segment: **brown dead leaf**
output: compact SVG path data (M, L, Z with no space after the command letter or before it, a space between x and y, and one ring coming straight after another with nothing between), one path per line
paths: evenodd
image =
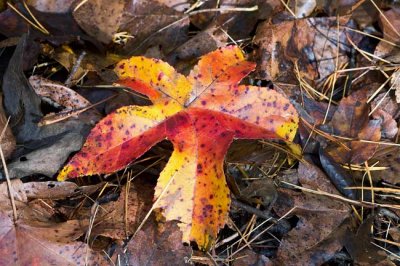
M303 194L291 191L280 191L280 198L278 199L277 206L281 203L290 199L291 203L291 207L297 206L293 213L299 217L296 227L289 232L282 240L277 255L277 261L289 265L318 265L329 260L333 255L343 247L344 236L347 230L345 220L350 216L350 208L344 204L336 201L332 201L322 197L313 195ZM281 210L280 206L278 212L281 216L289 209L285 208Z
M350 207L346 204L338 201L330 200L324 197L316 195L302 193L284 189L279 189L279 196L274 208L278 215L282 216L293 207L297 207L293 212L299 219L295 228L283 237L277 255L276 263L288 265L319 265L327 261L338 251L342 248L345 234L347 230L347 224L346 220L350 217ZM299 180L304 187L316 190L321 190L335 194L339 194L333 186L323 172L316 167L310 164L300 164L298 172Z
M121 250L114 258L118 256L122 264L134 266L149 265L165 266L174 265L178 266L183 265L190 265L189 260L192 252L190 247L182 245L182 234L175 222L169 222L156 225L154 221L150 219L146 224L128 243L124 251Z
M86 53L81 62L78 66L74 75L71 80L72 84L76 84L77 81L81 79L86 72L91 71L99 73L107 67L119 61L110 56L103 56L89 51L85 51ZM48 45L42 45L41 49L44 54L55 60L70 72L72 71L73 67L77 65L78 58L83 51L77 50L73 50L69 47L65 46L54 48Z
M382 58L392 62L393 63L400 63L400 48L397 46L392 45L394 44L400 44L400 36L399 32L400 24L400 8L393 8L382 13L379 17L379 21L381 25L384 34L383 38L387 41L392 42L390 43L381 40L375 50L374 55L380 58Z
M339 106L334 114L330 123L333 127L334 133L341 136L353 138L357 136L361 129L365 127L369 120L368 113L367 96L365 90L361 90L353 93L349 96L341 100Z
M381 120L369 120L368 111L369 113L369 107L367 103L367 97L364 90L359 90L347 97L342 99L330 123L335 135L356 139L345 143L350 150L347 149L342 146L331 146L328 150L329 154L339 163L345 163L360 164L371 158L374 154L379 144L362 142L358 140L366 140L378 142L381 138Z
M299 217L296 227L283 237L278 251L277 258L277 263L285 263L285 265L318 265L328 260L338 251L343 247L343 238L346 232L346 219L350 214L350 209L346 204L336 201L328 200L324 197L285 190L280 190L279 197L275 209L279 215L284 215L291 207L296 206L293 214Z
M99 210L98 221L92 231L92 235L101 235L110 237L116 239L126 239L126 237L133 234L150 208L153 190L150 186L142 186L139 190L134 184L128 194L126 191L126 187L122 187L121 194L117 201L108 203L102 206L102 210Z
M305 163L301 162L300 161L298 169L298 175L299 181L303 187L304 187L316 190L321 190L333 194L340 194L337 189L336 189L328 178L321 169L309 162Z
M143 182L136 182L131 185L130 189L127 194L126 186L121 187L121 192L117 200L100 205L96 213L95 219L91 231L90 236L94 238L100 235L116 239L125 239L133 234L151 207L154 189L151 185L146 184ZM88 225L91 218L93 218L93 211L91 207L81 207L77 213L75 209L67 209L63 210L64 215L70 217L72 213L74 218L82 221L82 224Z
M347 17L339 17L339 23L335 17L321 17L315 18L301 19L274 24L267 22L261 23L258 27L254 41L259 47L256 55L258 63L256 75L262 79L287 82L297 82L294 70L294 66L297 62L301 76L312 82L318 82L323 80L335 71L335 62L338 49L337 44L338 36L340 41L339 60L339 66L349 61L346 54L350 51L351 46L348 43L346 35L348 35L356 44L358 39L354 33L343 29L343 27L354 27L351 20ZM338 33L338 23L340 27Z
M102 256L100 252L94 252L85 244L81 242L66 242L66 235L68 230L73 232L74 228L68 224L64 228L54 224L49 227L44 226L40 227L30 225L19 219L15 224L5 213L0 213L0 237L2 240L0 243L0 265L74 265L85 264L85 261L93 265L106 264L106 260ZM56 242L61 240L64 242Z
M77 3L73 8L73 16L75 20L86 33L90 36L106 44L110 43L113 39L114 34L118 32L119 25L124 14L123 13L125 6L126 1L124 0L109 1L101 0L95 0L93 1L87 1L83 2L79 1Z
M25 185L18 179L14 179L16 180L11 180L11 184L13 191L15 205L17 209L24 209L28 200L23 187ZM11 218L12 214L12 209L11 200L8 187L7 182L4 182L0 183L0 211L4 213L4 214L8 214Z

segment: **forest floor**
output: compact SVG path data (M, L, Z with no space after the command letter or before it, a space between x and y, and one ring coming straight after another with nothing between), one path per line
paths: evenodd
M1 87L0 136L0 265L368 265L399 265L400 257L400 142L399 138L400 102L400 6L397 1L359 0L336 1L252 0L160 0L138 1L116 0L43 0L13 1L0 0L0 83Z

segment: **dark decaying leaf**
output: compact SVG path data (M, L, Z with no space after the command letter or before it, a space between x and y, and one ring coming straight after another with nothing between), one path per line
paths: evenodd
M233 260L232 265L233 266L273 266L272 262L268 257L261 254L259 254L252 250L248 249L244 249L236 254Z
M396 136L398 132L398 128L396 120L394 119L398 117L399 108L396 100L392 97L388 97L385 92L377 95L371 103L371 109L375 110L372 114L373 118L381 121L381 132L382 138L392 139ZM396 97L400 89L399 86L393 85L393 89L395 89ZM395 80L395 72L392 77L392 81Z
M123 44L122 51L129 54L137 54L146 51L149 46L161 46L163 51L168 52L180 44L186 39L186 32L188 25L188 19L183 20L162 31L162 34L156 34L157 31L183 18L183 13L177 11L155 0L147 1L134 1L120 0L111 2L104 0L98 0L86 2L73 12L74 18L85 32L89 35L106 44L110 43L114 40ZM118 33L124 33L131 36L124 41L118 38Z
M385 261L387 257L384 251L376 246L372 244L373 240L371 236L371 228L373 224L375 217L376 216L372 215L364 220L357 230L356 234L348 234L346 237L346 248L350 254L352 258L356 261L358 265L378 265L378 263ZM393 265L388 260L388 264L381 264L384 265Z
M279 189L278 194L278 199L273 209L281 216L288 212L292 207L296 206L292 213L299 218L296 227L283 237L278 252L277 257L275 262L279 265L283 264L288 265L319 265L327 261L338 251L343 247L344 241L344 237L347 232L351 208L346 204L338 201L334 201L318 195L306 194L289 190ZM315 190L320 189L330 193L338 193L332 185L327 181L327 177L314 166L306 164L300 164L298 174L305 186ZM301 245L298 243L301 238Z
M295 206L297 207L292 213L300 218L295 228L291 230L288 234L284 236L279 247L277 256L276 263L290 265L319 265L327 261L338 251L343 248L344 238L347 232L347 220L350 214L350 208L344 204L336 201L332 201L320 196L298 193L290 191L280 191L278 200L275 209L279 215L283 215L291 208ZM290 199L291 204L286 203ZM301 238L301 245L298 243Z
M31 141L39 141L44 139L53 137L73 131L78 132L88 129L88 126L80 121L74 120L70 120L63 123L43 127L39 127L36 123L43 115L40 106L41 101L39 96L34 91L30 85L22 70L22 63L24 59L24 50L26 38L22 38L16 49L12 58L9 63L9 66L4 76L3 84L4 102L6 113L11 116L10 125L19 143L25 143Z
M79 25L74 21L70 12L60 13L52 13L40 12L31 7L30 10L35 17L35 18L39 18L40 23L49 31L50 35L45 35L29 25L23 18L14 11L9 8L8 9L0 13L0 33L8 37L20 36L27 32L30 28L30 34L35 35L37 38L44 39L59 45L72 40L88 40L100 50L104 48L96 41L83 32ZM29 12L25 9L21 3L14 5L25 17L31 18Z
M188 261L192 252L190 247L182 245L182 234L175 222L162 223L158 225L151 219L128 243L125 249L118 252L115 257L118 258L118 261L125 265L137 266L146 265L158 265L162 266L175 265L179 266L190 265Z
M328 152L337 162L341 163L362 164L373 156L379 144L362 142L362 140L377 142L381 139L381 120L369 120L369 107L367 103L367 98L366 93L363 89L358 91L354 92L349 96L341 100L339 105L331 120L330 124L333 129L333 133L339 136L355 139L351 141L344 142L347 147L339 146L331 146Z
M94 237L101 235L109 237L113 239L127 239L127 237L133 235L140 224L150 209L152 204L152 197L154 193L153 187L141 182L136 182L131 185L129 191L127 191L125 186L121 188L121 192L119 198L115 201L104 204L99 208L95 223L96 224L93 228L91 234ZM91 217L91 212L87 209L85 214L79 218L89 221Z

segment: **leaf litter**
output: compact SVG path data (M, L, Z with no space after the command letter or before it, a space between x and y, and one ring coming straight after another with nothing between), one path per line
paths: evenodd
M396 1L316 1L146 1L40 1L6 5L0 0L0 75L4 110L0 109L1 147L6 160L0 175L0 221L5 245L1 245L2 264L113 265L250 265L341 265L395 265L399 259L399 202L398 109L399 9Z

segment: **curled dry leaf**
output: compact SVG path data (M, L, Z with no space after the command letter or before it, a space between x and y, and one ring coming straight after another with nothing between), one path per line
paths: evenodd
M51 100L52 103L57 107L62 106L68 109L77 109L86 107L90 105L91 103L73 90L65 86L61 83L49 80L40 76L34 75L29 78L29 82L34 90L39 96L44 97Z
M179 220L184 242L195 240L201 248L207 249L213 242L220 228L224 226L230 205L229 190L226 183L223 168L223 160L229 146L234 138L259 138L291 141L296 133L298 118L296 111L287 98L276 91L260 87L237 84L254 69L256 64L246 61L238 46L228 46L208 54L202 58L187 78L179 74L169 65L159 60L142 57L133 57L118 63L115 70L120 79L119 83L148 96L154 105L149 106L128 106L119 109L102 120L91 132L82 150L74 156L59 174L59 180L80 176L114 172L122 169L164 138L173 142L174 150L170 159L159 178L155 194L156 201L155 206L162 209L167 220Z

